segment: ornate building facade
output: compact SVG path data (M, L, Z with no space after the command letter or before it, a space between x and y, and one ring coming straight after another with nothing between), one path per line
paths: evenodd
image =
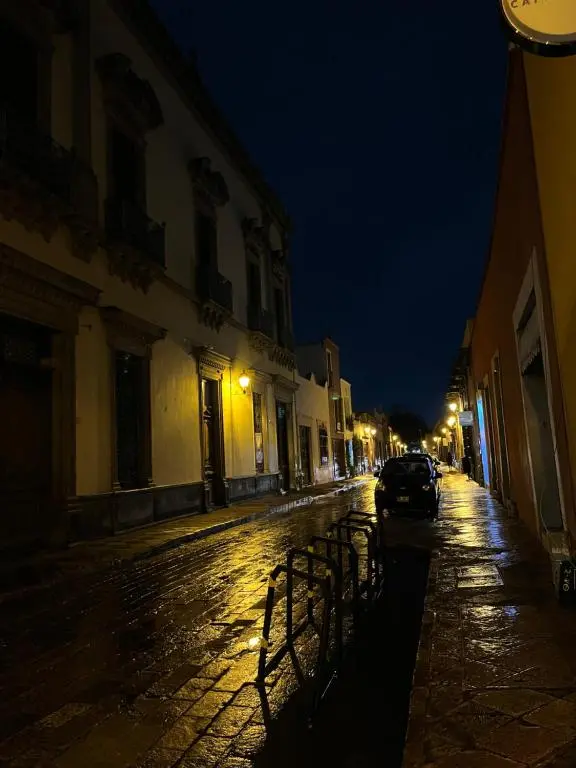
M0 107L0 418L3 425L0 454L0 528L4 541L54 540L60 542L106 534L180 513L205 510L240 498L295 485L298 447L295 419L295 363L290 292L289 219L216 108L192 64L180 52L145 0L76 0L65 3L37 1L25 5L1 3L1 49L17 78L3 84Z

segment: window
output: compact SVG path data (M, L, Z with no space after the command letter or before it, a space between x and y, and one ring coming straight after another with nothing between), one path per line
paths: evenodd
M260 309L262 305L261 294L261 280L260 267L252 261L248 261L248 302L250 306L255 308Z
M334 420L337 432L343 431L342 416L342 403L341 399L333 399L334 415Z
M113 128L110 135L110 164L112 179L113 194L116 199L140 205L144 197L143 190L144 186L143 163L143 154L136 142L117 129Z
M196 256L197 264L217 266L217 231L216 222L213 217L203 213L198 213L196 217Z
M329 349L326 353L327 375L328 387L331 388L333 387L333 380L334 378L333 374L332 355Z
M320 426L319 431L319 442L320 464L324 466L328 465L329 459L329 453L328 432L326 428Z
M254 429L255 458L256 470L257 473L263 473L265 468L264 461L263 436L262 400L262 395L259 393L253 392L253 407Z
M0 60L3 74L0 80L0 99L2 105L15 112L18 117L31 124L36 123L38 115L39 84L38 80L39 62L38 51L31 40L3 20L0 23Z

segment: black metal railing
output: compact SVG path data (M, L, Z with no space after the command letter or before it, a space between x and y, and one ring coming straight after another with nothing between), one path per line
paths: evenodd
M17 172L26 176L66 203L70 203L72 194L72 178L75 161L73 154L53 140L51 136L45 134L32 122L23 118L3 104L0 108L0 173Z
M250 304L247 307L247 316L248 328L253 331L259 332L270 338L273 338L274 330L274 319L272 314L267 310L257 306Z
M231 282L222 275L214 265L210 264L197 264L196 279L197 294L202 301L211 301L229 312L233 312L233 295Z
M108 198L106 202L106 228L108 239L129 246L141 252L151 261L164 268L165 264L165 227L149 218L137 205L129 201L115 198Z
M385 582L385 546L383 516L350 510L331 526L326 536L312 536L306 550L294 548L287 553L286 564L278 565L270 574L263 624L256 684L262 707L264 724L268 730L273 723L268 697L267 679L277 670L284 659L288 656L299 689L310 694L308 716L311 720L344 659L348 639L354 636L366 611L381 595ZM316 640L314 660L300 658L300 650L310 647L310 636ZM281 605L285 608L282 612L283 622L272 639L273 621ZM295 562L303 561L303 568L295 568ZM286 579L279 582L281 575Z

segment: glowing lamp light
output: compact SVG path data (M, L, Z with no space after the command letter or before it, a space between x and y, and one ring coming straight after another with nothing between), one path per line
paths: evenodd
M455 417L451 416L447 421L446 424L447 422L448 427L453 428L456 422L456 421Z
M370 431L371 435L373 436L375 435L377 430L374 428L373 427Z
M453 402L449 404L449 410L453 413L455 413L456 412L458 407L456 403Z
M244 371L243 371L239 378L239 384L245 395L250 383L250 378L248 374Z
M446 428L442 428L442 430L441 430L444 435L446 435L447 431L447 429Z

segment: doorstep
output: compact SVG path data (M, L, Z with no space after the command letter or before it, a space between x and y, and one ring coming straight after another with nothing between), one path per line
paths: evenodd
M251 499L207 513L181 516L125 531L98 541L76 543L68 548L57 552L46 552L9 561L4 560L0 570L0 602L40 589L46 588L70 576L84 576L124 564L154 557L188 543L202 539L229 529L249 523L266 516L288 513L297 508L308 506L318 499L348 491L370 480L367 476L311 487L285 496L271 495Z

